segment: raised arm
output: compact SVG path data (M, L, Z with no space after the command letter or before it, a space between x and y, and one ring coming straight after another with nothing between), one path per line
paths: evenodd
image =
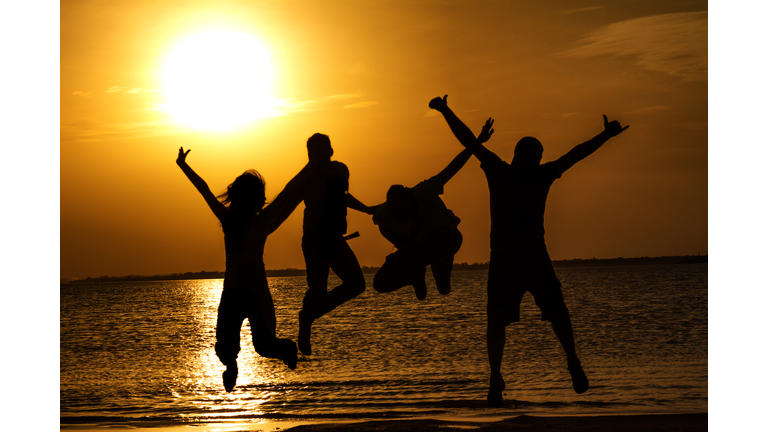
M304 182L313 170L313 165L311 162L304 166L302 170L287 183L283 190L279 193L275 199L260 212L260 216L268 221L268 233L272 233L284 222L303 199L302 186Z
M447 94L443 98L437 97L430 101L429 107L436 110L442 114L447 122L452 131L461 144L471 151L482 163L496 157L495 154L482 145L485 142L490 138L493 133L492 124L493 126L493 119L489 118L486 122L480 135L476 139L472 132L453 112L447 105Z
M472 153L469 148L465 148L437 175L442 181L444 185L463 167L472 155Z
M214 195L205 181L198 175L194 171L186 162L186 158L191 149L184 152L183 147L180 147L176 162L187 177L204 198L206 202L217 218L221 221L223 216L228 212L227 207L222 204Z
M603 114L605 130L593 138L583 143L576 146L571 150L556 161L562 171L565 171L570 168L576 163L593 153L611 138L621 133L630 126L622 127L618 121L608 121L607 117Z

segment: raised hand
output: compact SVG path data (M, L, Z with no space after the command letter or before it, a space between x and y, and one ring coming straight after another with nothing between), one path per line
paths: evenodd
M494 131L492 128L494 121L491 117L486 122L482 129L481 133L478 135L477 139L480 144L484 143L488 141L492 135Z
M622 128L621 124L616 120L609 122L606 115L603 115L604 121L605 132L606 132L612 137L616 136L625 130L629 127L628 125Z
M192 150L190 149L185 152L184 153L183 147L180 147L176 162L177 164L181 164L186 163L185 159L186 159L187 154Z
M446 94L443 98L437 97L433 99L429 102L429 107L438 111L441 112L446 108L447 108L447 96Z

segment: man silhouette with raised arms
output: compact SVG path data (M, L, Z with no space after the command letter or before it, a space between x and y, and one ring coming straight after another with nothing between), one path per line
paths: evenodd
M365 280L357 258L344 237L347 229L347 207L372 215L376 208L366 206L349 194L349 171L345 164L330 159L333 154L330 140L327 135L316 133L307 140L307 148L309 159L315 168L312 174L305 183L303 200L305 204L302 245L306 268L308 288L304 296L302 309L299 313L299 325L298 346L302 353L307 355L311 354L311 327L314 321L337 307L361 294L365 291ZM331 290L327 289L330 268L343 282Z
M429 107L442 113L457 139L477 157L486 176L490 194L491 226L491 254L488 277L487 324L487 344L491 375L487 399L490 407L502 407L505 384L501 372L506 326L519 320L519 306L525 291L530 292L542 313L541 320L551 322L554 331L565 351L574 389L578 394L588 391L589 383L577 356L569 312L564 302L560 282L556 276L545 245L543 220L547 195L550 187L564 172L602 146L606 141L627 129L615 121L609 122L604 114L604 131L593 138L575 147L557 160L542 164L543 146L535 137L524 137L517 143L511 164L505 162L476 140L470 129L447 107L447 95L430 100ZM493 119L488 118L486 127L493 125Z

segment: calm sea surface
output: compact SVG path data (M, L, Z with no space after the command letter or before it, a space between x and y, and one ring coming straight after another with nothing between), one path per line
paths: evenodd
M489 371L485 341L486 272L454 272L452 294L439 296L428 272L428 300L418 303L411 287L383 295L371 289L372 275L367 275L367 292L317 321L313 327L313 356L300 357L297 370L291 371L278 360L263 359L254 352L247 320L241 334L240 372L235 392L226 394L220 381L223 368L214 352L216 314L223 280L204 280L64 285L60 286L60 415L62 424L113 424L140 425L152 420L179 424L276 419L371 418L379 417L452 415L456 416L678 413L708 411L708 346L707 264L556 269L572 316L578 351L592 387L585 395L573 393L563 352L548 323L539 321L539 312L528 293L523 301L521 322L508 327L503 370L507 385L504 408L488 409L485 401ZM295 340L298 332L297 315L306 286L304 277L269 277L277 312L278 335Z

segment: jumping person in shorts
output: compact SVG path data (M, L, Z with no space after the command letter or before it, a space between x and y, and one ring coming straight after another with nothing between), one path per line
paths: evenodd
M457 227L460 221L445 205L440 197L447 182L462 168L472 155L470 149L464 149L437 175L423 181L411 188L400 185L393 185L388 189L386 202L380 205L373 217L374 224L378 225L381 234L396 246L397 251L387 256L386 260L374 277L373 286L375 290L382 293L394 291L404 286L413 285L418 300L426 300L427 290L425 279L426 266L430 265L438 292L446 296L450 291L451 273L455 255L461 247L463 238ZM490 127L484 130L478 139L482 143L490 138Z
M480 161L489 186L491 217L491 254L488 278L487 329L487 341L490 366L490 386L487 399L490 407L502 406L505 384L501 372L506 326L519 320L519 306L525 292L530 291L542 313L541 320L551 322L554 331L565 351L574 389L578 394L588 391L589 383L577 356L569 312L564 302L560 282L556 276L545 245L543 224L546 200L550 187L564 172L599 148L609 139L626 130L628 126L622 127L618 121L608 121L604 114L604 131L593 138L575 147L557 160L542 164L543 146L535 137L524 137L517 143L511 164L506 163L476 140L470 129L447 107L447 96L435 98L429 103L429 107L442 113L454 134ZM486 121L486 127L492 126L493 119Z
M332 161L333 150L328 136L317 132L307 140L308 157L314 168L313 172L304 185L303 198L305 206L303 221L302 249L305 261L308 287L304 297L302 309L299 313L299 324L298 347L304 355L311 355L311 328L314 321L365 291L365 280L359 263L344 235L347 229L347 207L372 215L377 207L367 207L349 193L349 171L346 165L338 161ZM327 286L330 269L341 279L341 284L329 291Z

